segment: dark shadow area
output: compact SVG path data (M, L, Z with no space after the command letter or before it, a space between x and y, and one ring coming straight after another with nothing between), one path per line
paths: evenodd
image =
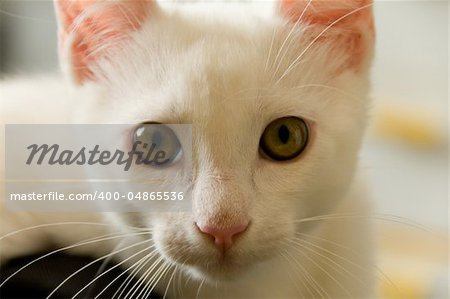
M93 261L92 259L82 257L63 254L55 254L44 258L23 269L6 282L0 289L0 298L4 299L11 298L45 298L60 284L68 277L79 269ZM118 289L128 279L132 279L127 287L123 292L121 298L128 293L127 299L132 293L127 292L138 283L137 279L133 278L126 273L122 275L123 271L120 267L116 267L104 275L99 278L75 298L95 298L103 289L104 291L99 298L112 298ZM102 260L93 264L72 277L59 288L50 298L71 298L87 284L95 279L101 272L98 270L102 268ZM0 283L23 266L42 255L41 255L29 256L22 258L16 259L1 267L0 278ZM114 264L109 264L103 267L103 273L115 265ZM144 298L162 298L155 294ZM131 297L136 298L142 288ZM118 278L108 287L107 287L115 278ZM114 298L118 298L119 291Z

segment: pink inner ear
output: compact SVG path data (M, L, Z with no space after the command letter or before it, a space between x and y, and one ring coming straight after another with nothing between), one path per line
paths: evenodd
M338 20L348 14L350 14L335 24L336 27L340 27L346 25L360 23L368 23L372 22L372 12L371 8L372 0L314 0L310 1L306 0L281 0L281 10L283 14L289 17L294 23L301 17L301 23L318 24L327 26Z
M350 68L356 69L361 65L370 46L367 37L373 39L375 32L372 13L372 0L314 0L310 1L306 0L281 0L281 12L293 23L302 23L312 25L320 25L321 29L317 30L318 34L328 26L332 26L317 41L328 39L332 39L340 49L345 49L346 52L350 54L347 61L343 62L342 67L338 72ZM332 28L341 29L336 31Z
M151 2L139 0L109 1L87 0L57 0L57 8L60 19L60 34L59 32L60 51L64 51L64 46L71 34L71 42L69 58L72 65L74 78L77 84L81 84L87 80L92 80L96 78L90 67L93 62L105 55L105 50L109 47L126 38L128 32L139 29L143 20L149 15Z

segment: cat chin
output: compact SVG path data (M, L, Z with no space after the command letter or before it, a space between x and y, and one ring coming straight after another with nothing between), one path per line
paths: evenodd
M252 269L251 265L223 265L219 266L216 265L207 267L199 266L187 266L187 271L191 276L193 278L200 281L205 281L212 284L232 284L237 281L240 281L241 277L246 276L251 269Z
M258 259L247 255L231 254L227 256L223 256L220 254L212 254L205 252L202 254L199 252L190 252L189 254L192 258L188 260L182 259L177 255L171 255L164 251L160 254L171 263L179 266L187 274L193 278L200 281L205 281L210 283L219 284L223 283L230 284L251 272L254 266L267 259Z

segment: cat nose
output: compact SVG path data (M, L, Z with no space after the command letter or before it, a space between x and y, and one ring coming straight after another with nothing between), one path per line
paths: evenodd
M212 225L202 225L195 223L199 230L203 233L213 237L216 247L223 251L230 249L233 243L233 237L243 232L248 228L249 222L246 222L228 227L222 228Z

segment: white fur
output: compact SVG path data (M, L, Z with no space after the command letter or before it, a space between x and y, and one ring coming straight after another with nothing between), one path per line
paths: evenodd
M160 256L177 267L184 279L180 289L168 287L168 298L195 298L199 294L199 298L277 298L322 297L314 281L332 298L370 298L372 294L372 278L370 228L363 219L367 212L366 194L354 178L358 151L367 119L368 65L371 54L367 53L367 62L362 71L347 70L337 75L335 71L349 53L334 50L332 41L313 44L296 67L277 84L284 72L309 44L308 32L302 25L295 29L275 61L276 56L292 26L274 13L259 15L260 10L253 7L244 13L232 13L217 4L211 4L206 13L198 4L187 9L163 7L143 24L139 31L130 33L131 40L115 49L95 66L98 80L73 88L74 104L54 108L67 98L60 79L50 80L31 90L29 82L23 85L27 91L23 96L16 96L22 85L1 84L3 112L22 108L14 113L0 116L3 123L19 122L136 123L149 120L167 123L193 123L193 164L195 177L193 189L193 213L150 216L145 214L134 215L131 223L128 215L107 214L105 218L112 231L127 231L125 224L142 223L153 229L153 241ZM274 119L290 115L304 118L312 124L313 137L307 151L297 160L278 163L264 159L258 154L258 143L265 126ZM251 219L251 227L235 242L224 264L218 252L208 238L198 232L193 221L212 217L224 211L235 216L246 215ZM31 222L23 223L28 216L11 214L3 211L2 233L42 221L39 215L30 216ZM325 249L310 247L316 254L299 246L295 250L285 244L296 232L310 234L317 239L303 238ZM298 223L294 222L308 217L335 213L354 213L362 217L357 219L326 220ZM44 232L64 245L80 240L81 235L66 241L62 228ZM31 95L50 95L36 112ZM157 289L163 294L170 277L170 271L158 284ZM29 253L10 250L2 253L2 259ZM90 254L99 255L106 250L102 248L91 248ZM131 244L142 239L130 237L127 242ZM9 242L5 238L0 246L5 249ZM328 54L331 50L335 56L331 62ZM119 259L124 259L132 254L128 251ZM61 114L68 107L71 113ZM343 249L332 242L352 249ZM90 231L82 236L99 233Z

